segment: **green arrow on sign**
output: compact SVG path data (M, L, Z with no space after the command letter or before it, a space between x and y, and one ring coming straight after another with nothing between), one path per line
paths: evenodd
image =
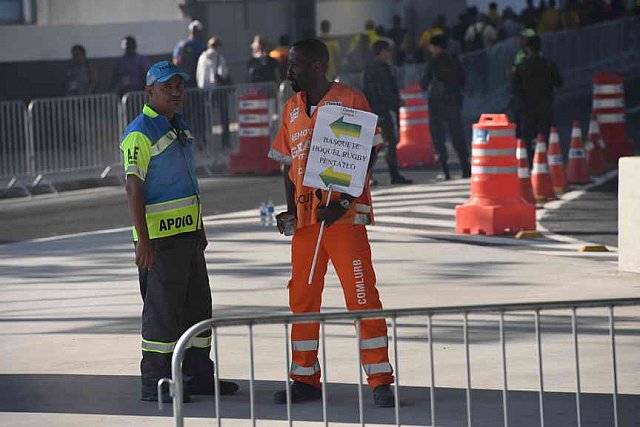
M361 126L356 124L350 123L344 121L344 116L342 116L330 124L330 127L338 139L340 136L345 135L358 138L361 133Z
M326 186L334 185L338 185L346 187L350 186L351 180L351 175L334 171L332 166L331 166L319 174L320 177Z

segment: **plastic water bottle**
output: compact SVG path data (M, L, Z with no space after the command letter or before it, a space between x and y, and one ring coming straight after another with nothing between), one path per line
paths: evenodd
M272 201L270 200L269 200L266 205L267 211L267 226L275 226L276 224L275 211L275 207Z
M268 226L268 215L267 206L265 202L261 202L259 210L260 214L260 221L262 226Z

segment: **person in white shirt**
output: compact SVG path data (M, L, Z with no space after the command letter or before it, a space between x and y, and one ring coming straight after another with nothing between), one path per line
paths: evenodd
M218 50L221 46L221 40L216 37L211 37L207 44L208 47L199 57L196 69L196 80L198 88L203 89L215 89L225 85L231 84L231 80L229 76L229 72L225 58ZM222 148L229 148L229 128L228 101L226 91L211 91L212 108L218 107L220 113L220 117L222 129Z

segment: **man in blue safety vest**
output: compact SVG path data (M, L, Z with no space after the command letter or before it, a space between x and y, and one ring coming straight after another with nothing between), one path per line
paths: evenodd
M157 380L171 377L171 359L174 348L180 335L195 323L212 317L212 301L204 254L207 242L202 222L202 216L193 149L193 137L189 127L178 112L184 100L184 84L190 77L167 60L154 64L147 73L145 90L149 99L141 114L130 123L120 141L126 178L126 191L129 210L134 226L135 262L139 269L140 288L143 301L142 326L142 359L141 363L142 401L157 401ZM214 367L210 358L211 330L198 335L190 344L184 359L185 391L184 400L189 402L189 394L214 394ZM220 394L234 394L239 387L233 382L219 381ZM162 390L162 401L170 401L169 391Z

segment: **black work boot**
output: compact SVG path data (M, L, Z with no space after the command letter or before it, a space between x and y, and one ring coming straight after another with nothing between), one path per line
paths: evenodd
M187 391L191 394L196 395L215 395L215 386L212 381L205 385L191 386L185 386ZM218 383L220 395L233 395L240 389L237 383L229 381L220 380Z
M384 408L391 407L395 407L395 399L393 391L390 384L378 385L373 391L374 404L378 407Z
M158 398L157 389L152 390L152 389L143 388L141 394L141 400L151 402L157 402ZM162 386L162 393L161 391L162 399L162 403L172 403L172 399L169 392L169 387L167 383ZM191 398L189 393L183 390L183 402L187 403L191 402Z
M308 401L318 400L322 398L322 389L309 384L297 381L293 381L291 385L291 403L296 403ZM276 391L274 395L274 404L286 404L287 402L286 390Z
M392 176L390 182L392 184L411 184L413 181L410 179L408 179L402 175L398 173L398 174Z

